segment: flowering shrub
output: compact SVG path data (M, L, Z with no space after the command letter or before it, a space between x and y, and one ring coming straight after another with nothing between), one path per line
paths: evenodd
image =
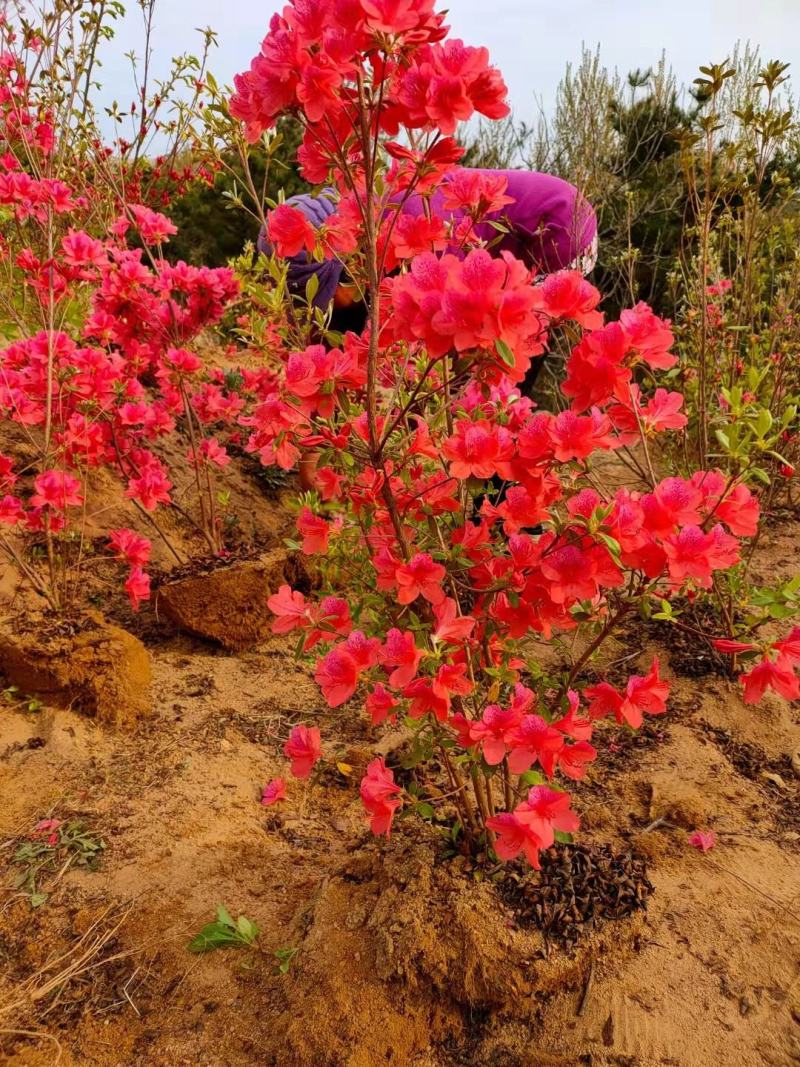
M472 155L508 165L512 153L577 184L596 210L602 237L594 277L602 279L605 307L617 307L633 293L644 294L658 314L672 317L677 364L635 377L647 404L659 388L683 393L684 432L664 438L659 449L657 471L688 476L696 469L716 469L742 480L759 501L765 525L787 504L794 505L800 406L797 301L799 285L796 147L799 128L788 63L762 61L757 48L738 44L725 62L704 64L690 89L680 86L665 62L631 82L608 72L594 52L585 50L580 64L565 73L544 135L512 122L483 126ZM736 567L717 573L710 589L658 613L705 645L715 669L726 665L712 647L715 638L767 647L773 621L798 615L797 588L793 580L770 588L753 588L752 567L758 533ZM731 675L740 666L741 653L731 660ZM557 345L559 356L570 346Z
M683 155L683 182L697 223L683 232L682 282L674 297L681 378L687 398L689 451L702 465L713 455L728 467L747 472L748 480L769 503L780 490L793 465L800 386L793 351L798 337L793 309L798 285L797 224L793 201L794 178L791 161L799 126L787 89L789 65L775 61L761 65L756 54L737 52L733 61L705 66L697 82L704 100L692 149Z
M461 829L472 843L484 837L504 860L522 854L536 867L540 851L579 826L559 779L579 780L595 758L594 723L609 715L631 727L665 711L669 689L656 661L619 690L603 679L590 686L583 670L594 653L629 615L650 612L678 594L706 589L740 558L740 538L755 533L759 505L740 478L705 469L680 477L657 477L652 455L655 438L684 428L683 396L663 387L646 400L637 385L642 372L673 367L672 331L642 303L605 324L598 292L574 270L539 280L521 262L476 238L474 222L507 201L504 180L459 171L455 125L477 113L493 118L506 115L505 84L484 50L449 39L431 0L340 4L297 1L277 15L249 71L237 78L230 109L255 140L288 110L300 117L305 131L298 158L307 180L337 186L339 210L315 233L291 207L277 207L267 218L271 239L281 253L337 254L368 301L370 318L363 335L286 351L279 375L263 382L247 448L288 469L308 450L319 452L316 491L307 496L296 520L303 552L314 556L330 587L319 600L284 585L270 600L275 633L298 633L302 650L314 656L316 680L329 707L343 706L361 690L372 724L402 719L414 734L406 765L430 769L436 760L449 779ZM527 369L564 326L575 338L562 392L570 407L558 414L538 410L518 389ZM419 805L421 795L405 793L384 760L374 759L360 786L373 832L387 834L402 805ZM399 216L404 198L444 186L449 204L465 208L464 222L447 226L428 216L410 223ZM298 725L284 748L296 777L308 778L323 752L319 730ZM537 658L537 643L569 633L574 654L562 671L544 670ZM613 453L641 484L619 489L610 484L608 459Z
M747 50L728 63L707 65L698 81L703 98L694 133L681 154L684 185L692 219L681 230L682 252L670 301L675 310L676 366L657 368L650 380L638 382L650 406L668 389L680 388L686 400L679 415L685 432L666 441L662 464L672 471L690 474L692 465L719 470L718 483L736 485L717 513L742 505L745 488L756 498L765 519L791 498L800 423L800 377L797 370L797 321L793 311L800 282L796 214L793 203L792 148L798 132L797 119L786 91L787 65L774 61L763 65ZM730 660L732 673L746 666L744 697L748 703L760 699L766 686L793 700L797 695L793 664L773 631L775 622L799 615L797 580L755 589L750 569L758 537L756 509L749 505L747 518L731 531L751 540L737 566L720 572L686 604L669 606L657 614L676 626L686 628Z
M121 194L126 187L143 191L135 169L120 178L127 164L126 145L118 144L120 172L104 171L112 152L77 136L73 124L60 113L53 79L56 69L78 84L92 67L65 67L51 36L65 18L77 27L80 11L74 10L53 9L39 29L0 19L0 66L5 74L0 90L0 211L8 224L0 248L3 284L0 288L0 412L19 429L6 446L14 455L0 455L0 550L54 609L70 604L79 585L90 513L91 472L106 468L121 480L133 508L160 533L152 514L159 505L179 506L173 491L176 479L154 446L181 422L189 442L188 456L176 465L192 469L199 503L199 521L188 515L212 551L221 548L211 471L229 462L217 428L235 422L244 401L225 388L222 372L206 373L200 359L188 348L204 328L218 321L239 290L231 272L166 263L161 250L176 229L164 215ZM135 609L149 594L150 541L126 527L107 531L110 551L129 567L125 588ZM84 172L91 164L109 178L104 195L97 195ZM152 131L142 118L140 138Z

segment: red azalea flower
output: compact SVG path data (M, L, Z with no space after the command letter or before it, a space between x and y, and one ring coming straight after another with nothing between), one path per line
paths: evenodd
M396 628L391 628L387 633L381 656L381 660L386 667L395 667L389 677L389 685L395 689L401 689L408 685L416 675L420 663L425 654L423 650L416 646L415 639L413 632L403 632Z
M408 563L397 567L396 578L398 586L398 603L403 604L411 604L419 595L434 605L441 604L446 597L441 585L446 573L445 568L440 564L434 562L428 553L417 553Z
M298 530L303 537L302 550L306 555L327 553L329 536L331 531L331 526L325 519L314 515L308 507L304 507L301 511L296 522Z
M750 671L739 676L744 688L744 703L749 704L758 703L769 688L790 701L800 699L800 680L794 672L790 661L780 657L774 661L766 654Z
M114 551L133 566L146 566L149 561L152 545L150 541L127 528L122 528L109 531L109 544Z
M353 656L341 646L331 650L318 662L315 673L315 680L322 691L324 698L332 709L348 701L354 694L358 684L359 668Z
M319 729L302 725L292 727L289 738L285 744L283 750L284 754L291 760L291 772L296 778L304 779L309 777L314 766L321 757L321 739Z
M377 758L370 762L360 786L361 799L370 818L370 828L375 835L384 834L390 838L392 822L396 812L401 807L402 801L396 796L402 792L402 788L394 782L394 775L392 770L386 767L382 758Z
M149 600L151 595L150 582L150 576L139 566L134 566L131 570L130 574L125 584L125 589L130 601L133 610L138 611L142 601Z
M271 806L280 801L286 799L286 784L284 778L278 777L267 784L262 788L261 804L266 807Z
M29 501L35 507L49 507L63 512L67 507L80 507L83 503L83 497L81 493L81 483L79 479L62 471L52 470L43 473L35 478L34 485L36 491Z
M301 592L293 590L288 584L282 584L277 593L270 596L267 602L268 609L277 616L272 625L272 632L279 634L288 633L298 628L306 628L309 624L309 610L304 596Z
M316 232L306 216L299 209L284 203L268 213L267 226L269 239L278 256L286 258L297 256L302 250L313 251L316 240Z

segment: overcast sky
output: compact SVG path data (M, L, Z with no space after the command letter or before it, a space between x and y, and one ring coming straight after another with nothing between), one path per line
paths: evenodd
M762 56L790 61L796 86L800 84L800 0L546 0L450 0L448 20L455 34L471 44L486 44L509 85L511 102L518 116L529 119L536 114L535 96L548 107L567 63L579 59L582 43L592 48L599 45L605 65L623 72L657 62L663 49L680 79L691 81L699 64L726 58L736 41L748 39L761 48ZM156 6L155 69L164 70L171 54L199 48L195 27L210 26L218 32L219 47L214 51L211 68L219 82L229 82L236 73L246 68L265 34L271 13L284 5L270 0L158 0ZM129 13L115 43L106 50L103 76L108 92L122 103L130 82L123 54L131 49L141 52L140 13L134 0L128 0Z

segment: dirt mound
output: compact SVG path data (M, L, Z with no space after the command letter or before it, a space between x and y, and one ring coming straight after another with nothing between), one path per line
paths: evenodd
M299 589L306 579L301 563L283 550L276 550L258 559L242 561L201 573L191 574L166 583L157 590L156 609L184 631L217 643L228 650L239 651L254 647L270 638L273 616L267 606L267 599L285 582Z
M56 702L73 706L105 723L120 727L129 727L152 712L150 656L142 643L130 633L106 622L99 614L94 613L75 621L65 620L53 626L45 619L27 618L24 629L8 625L0 631L0 669L9 681L25 693L45 695Z
M488 1011L514 1018L531 1019L539 998L583 981L593 955L613 942L618 953L631 943L640 925L636 919L610 924L584 940L575 952L548 955L544 938L536 928L517 926L494 885L462 876L448 863L437 863L435 843L412 831L404 831L388 845L372 842L349 857L335 874L325 880L309 909L305 937L300 947L302 966L287 993L287 1006L272 1029L277 1039L267 1062L294 1067L370 1067L378 1063L408 1064L432 1044L462 1033L466 1021Z

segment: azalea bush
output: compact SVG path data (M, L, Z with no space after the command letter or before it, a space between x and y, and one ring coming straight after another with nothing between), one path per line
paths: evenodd
M81 587L91 538L103 534L109 550L128 566L126 589L134 607L149 596L150 539L126 526L108 531L101 507L92 507L92 478L105 470L120 482L140 525L165 533L153 513L161 504L176 508L209 551L221 550L213 471L229 462L217 435L219 427L234 426L245 400L227 388L223 371L208 369L189 347L203 329L218 321L239 290L231 271L167 263L162 250L176 230L167 217L133 198L146 193L155 168L141 165L141 154L154 132L171 133L181 145L186 126L160 122L158 105L142 86L136 139L105 147L88 121L93 113L87 87L92 86L95 47L108 28L94 5L54 3L45 10L38 25L22 19L0 18L0 208L5 224L0 253L0 408L10 427L0 459L0 551L24 579L56 610L73 604ZM185 441L169 463L156 447L178 428Z
M800 280L794 195L799 128L791 98L786 96L788 63L759 64L756 56L746 53L729 62L705 66L695 81L703 103L682 159L690 214L682 236L681 259L674 276L674 304L680 367L677 372L687 399L689 456L704 465L713 460L743 474L767 502L778 495L793 467L800 383L793 354L798 338L794 312Z
M758 500L765 522L774 518L776 509L790 503L797 456L800 387L796 355L800 334L794 312L800 285L797 218L794 201L799 124L787 85L787 64L761 62L751 50L738 50L730 62L705 66L696 80L698 106L691 128L682 132L681 168L687 208L680 236L680 255L672 271L670 301L674 314L676 364L641 383L649 397L658 386L682 391L687 424L683 434L667 442L661 466L686 475L696 466L718 469L726 479L744 484ZM756 587L750 567L760 534L753 524L740 532L750 538L738 566L716 574L707 595L661 613L667 619L694 632L731 659L731 670L760 658L778 621L798 616L798 583L792 576L768 587ZM789 663L775 678L775 686L792 699L800 695ZM773 651L752 678L771 678ZM760 689L750 682L747 699L756 699Z
M484 127L483 145L514 144L535 169L556 171L583 191L599 215L599 258L594 277L600 278L606 308L634 293L647 296L658 314L671 317L677 364L645 373L639 367L635 382L648 402L661 387L684 395L685 430L662 440L655 472L690 477L694 469L715 469L743 481L759 501L763 530L794 502L800 398L796 353L800 337L795 309L799 283L797 196L799 128L787 63L763 62L756 48L737 45L728 61L704 66L691 87L681 87L664 60L655 70L633 71L625 82L603 68L598 53L585 51L578 67L568 69L559 88L553 115L535 131L518 124L492 138ZM798 583L794 575L761 587L753 577L752 565L761 532L752 532L736 567L716 572L710 588L661 606L655 616L705 644L709 663L732 676L761 656L778 624L798 615ZM796 691L790 673L784 680L786 693ZM561 362L555 357L551 376L558 380ZM569 357L569 346L558 345L558 356ZM558 407L563 401L558 391L551 399Z
M507 115L505 84L485 51L451 39L431 0L296 3L276 16L249 71L237 78L229 110L255 142L289 112L305 127L298 158L304 178L338 190L338 210L318 231L293 207L279 204L266 219L277 255L339 256L370 307L365 333L283 352L282 366L253 411L248 449L287 468L311 451L318 455L316 490L304 497L297 521L300 549L314 558L325 588L312 599L285 584L270 600L276 633L298 635L298 651L315 663L315 679L331 709L346 705L359 692L372 725L402 721L411 735L404 767L415 767L415 792L406 792L382 757L369 763L360 792L374 832L388 834L398 810L435 804L437 773L446 777L460 830L469 844L487 843L505 860L522 853L536 867L540 851L579 825L561 781L582 779L595 758L594 723L608 716L633 729L666 710L669 689L657 662L620 685L589 675L590 660L627 619L657 610L677 595L710 589L716 575L739 562L741 538L755 534L760 506L740 476L711 469L666 478L655 469L660 437L684 432L686 421L681 393L661 387L645 398L636 379L674 366L673 333L644 303L606 323L597 291L575 271L538 279L519 261L476 238L474 222L508 203L505 179L459 169L455 126L476 114L495 120ZM518 390L527 369L561 335L572 338L560 414L540 410ZM298 725L284 747L296 778L309 778L326 747L317 726ZM410 195L439 189L465 216L455 229L429 213L405 218L400 208ZM766 656L791 672L797 650L785 645ZM264 804L282 799L286 785L280 778L265 789ZM542 644L553 645L559 667L543 665ZM620 469L628 468L628 486L617 489Z

